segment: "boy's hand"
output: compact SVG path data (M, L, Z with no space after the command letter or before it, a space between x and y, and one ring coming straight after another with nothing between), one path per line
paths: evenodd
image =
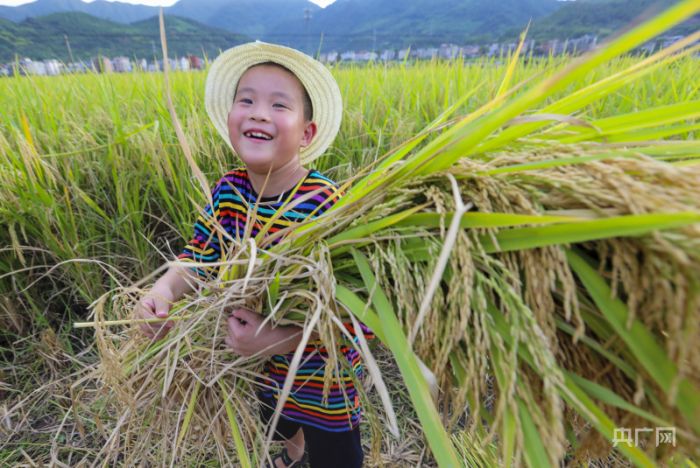
M164 319L168 317L171 307L171 303L163 298L149 294L141 300L141 302L136 306L135 313L136 318L143 319L150 319L159 318ZM145 335L153 340L159 340L165 337L174 324L172 321L144 323L140 324L140 328Z
M246 309L235 309L228 319L228 335L225 339L226 344L236 353L243 356L251 356L259 353L263 355L286 354L295 350L300 341L302 334L301 328L295 327L273 327L268 323L263 324L263 316Z

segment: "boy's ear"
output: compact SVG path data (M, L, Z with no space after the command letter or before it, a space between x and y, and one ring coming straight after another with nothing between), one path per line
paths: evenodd
M317 127L315 122L311 121L306 122L303 136L300 145L301 147L305 147L309 145L313 140L313 139L317 133Z

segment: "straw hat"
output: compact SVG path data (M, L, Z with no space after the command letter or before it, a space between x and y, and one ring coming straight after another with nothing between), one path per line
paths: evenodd
M342 117L342 99L338 85L331 73L324 65L302 52L286 47L257 41L231 48L221 53L211 65L206 82L205 95L205 105L208 115L227 144L231 146L228 130L227 120L238 82L243 73L252 66L266 62L278 63L293 72L305 88L310 98L313 109L312 120L317 124L317 134L309 146L300 149L300 156L303 164L308 163L320 156L328 148L335 138L339 129Z

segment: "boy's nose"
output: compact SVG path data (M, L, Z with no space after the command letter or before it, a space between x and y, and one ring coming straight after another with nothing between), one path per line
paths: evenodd
M267 112L263 107L264 106L255 106L251 111L250 117L252 120L261 121L267 121L269 120L269 116Z

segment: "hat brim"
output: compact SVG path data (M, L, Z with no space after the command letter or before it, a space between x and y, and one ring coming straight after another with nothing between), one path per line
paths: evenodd
M254 65L266 62L278 63L294 73L308 93L313 107L313 120L317 127L317 133L309 145L300 149L300 156L302 164L310 163L324 153L334 140L339 130L342 118L342 99L338 85L331 73L324 65L311 57L297 50L282 46L260 42L253 42L231 48L220 54L212 64L207 77L205 91L205 104L206 110L215 127L227 144L232 148L228 132L227 118L234 98L237 85L244 72Z

